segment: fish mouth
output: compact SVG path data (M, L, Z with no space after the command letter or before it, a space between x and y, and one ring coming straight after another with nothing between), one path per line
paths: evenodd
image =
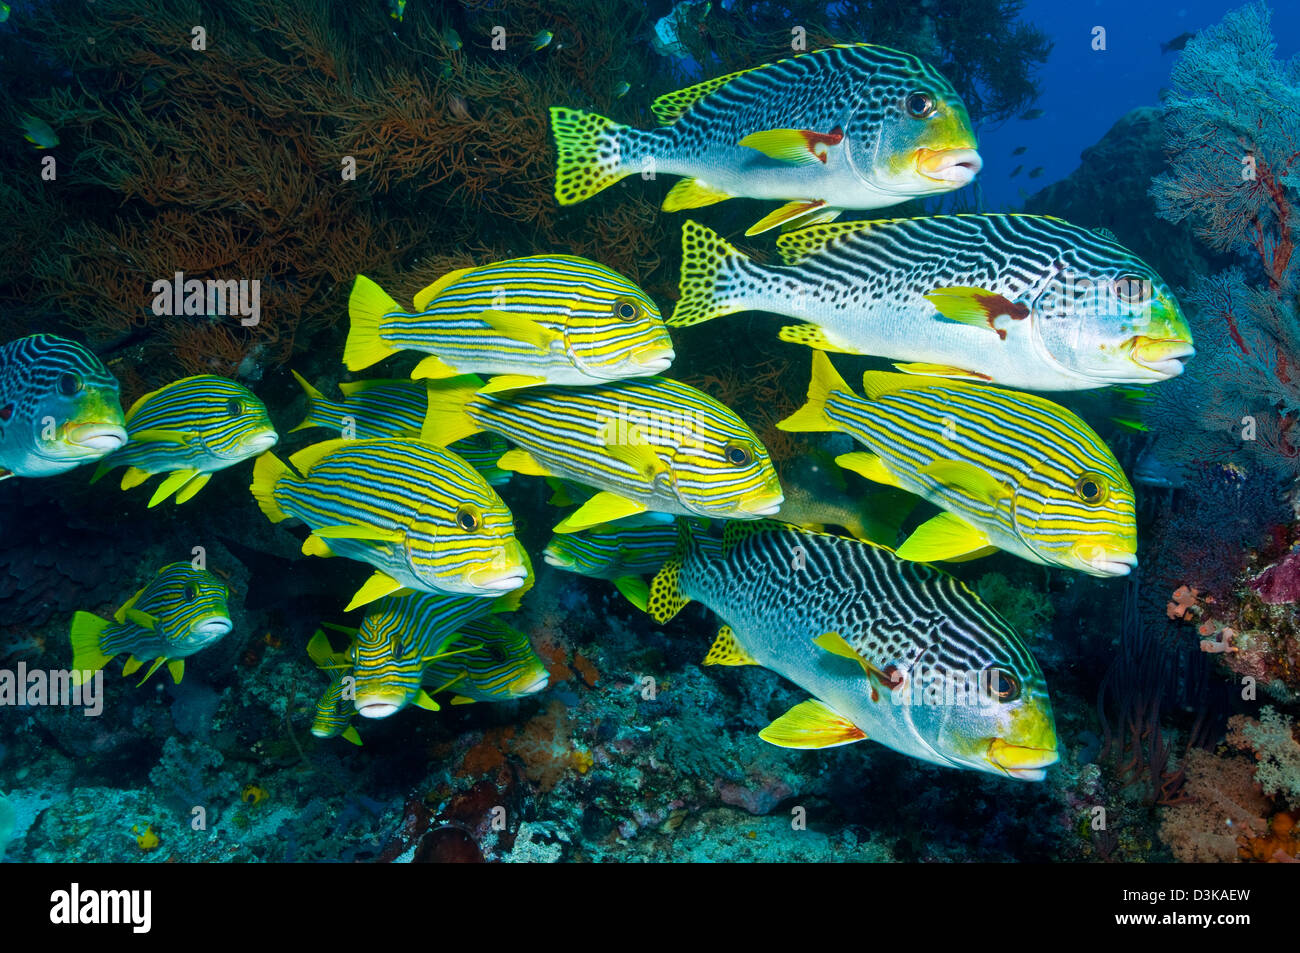
M571 560L566 559L563 555L553 552L548 548L542 552L544 562L551 566L563 569L571 569L574 564Z
M1101 547L1088 545L1076 548L1075 556L1080 560L1082 570L1098 576L1109 577L1127 576L1137 565L1138 559L1136 553L1119 550L1108 550Z
M525 683L521 685L517 684L512 688L512 692L517 695L527 695L535 693L546 688L549 682L549 674L544 672L543 673L530 679ZM524 677L516 681L521 683Z
M675 359L675 351L671 348L655 349L637 357L636 362L638 369L651 374L657 374L668 369Z
M954 189L970 183L981 170L983 165L982 159L975 149L953 149L937 151L923 148L917 151L916 169L923 176L932 180L950 184Z
M1129 355L1133 362L1159 375L1161 379L1175 377L1182 373L1185 368L1185 362L1195 355L1195 348L1190 341L1178 339L1155 339L1137 335L1133 340Z
M358 713L363 717L379 719L388 717L397 712L400 707L397 703L382 699L367 700L357 699L356 706Z
M247 449L252 453L260 453L273 447L278 443L278 435L273 431L270 432L260 433L249 438L246 444Z
M128 439L127 433L123 427L109 423L96 422L77 425L67 429L67 441L78 447L100 454L110 453L125 445Z
M765 497L744 501L739 505L739 509L746 514L756 517L772 516L778 513L784 500L783 494L778 494L775 498Z
M470 583L478 588L494 592L505 592L515 590L524 584L529 573L524 566L519 565L503 571L497 568L489 567L472 572L468 576Z
M227 617L219 617L204 621L195 626L194 634L199 637L207 639L214 639L223 637L229 633L233 627L232 621Z
M1045 769L1059 761L1059 754L1055 748L1041 748L1011 744L1000 738L994 738L990 743L987 754L988 761L1003 773L1022 780L1033 781L1043 780L1045 776Z

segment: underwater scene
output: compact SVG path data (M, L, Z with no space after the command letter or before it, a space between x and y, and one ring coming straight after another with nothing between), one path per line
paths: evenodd
M1300 849L1300 10L1281 2L1063 5L1037 0L14 0L0 14L0 857L9 862L820 862L1293 863Z

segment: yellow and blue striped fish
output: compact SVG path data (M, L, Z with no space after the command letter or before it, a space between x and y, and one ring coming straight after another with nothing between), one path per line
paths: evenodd
M308 411L303 421L290 433L317 426L335 430L353 439L371 439L387 437L419 437L428 408L428 384L407 379L370 380L340 383L339 388L345 397L340 401L330 401L296 372L292 372L308 398ZM512 475L496 466L496 462L508 448L506 441L494 434L484 433L458 441L448 448L469 462L493 486L504 485Z
M544 663L534 650L526 634L493 616L470 622L461 628L445 653L430 663L425 672L423 683L432 695L442 691L453 691L452 705L482 701L487 702L517 699L544 690L550 678Z
M612 581L618 590L638 609L645 611L649 590L645 576L656 574L678 545L678 530L675 522L653 522L642 525L616 525L609 528L598 528L570 534L556 534L544 549L543 556L546 563L557 568L589 577Z
M528 578L527 557L515 536L511 512L479 473L455 453L421 440L389 438L363 441L329 440L309 447L288 458L296 472L269 452L255 463L252 492L264 514L274 523L295 516L313 529L302 548L305 555L340 555L371 564L377 571L353 597L348 610L403 589L491 597L522 587Z
M341 736L356 746L362 744L358 731L351 723L355 710L351 702L354 695L353 663L351 659L352 648L345 652L335 652L324 630L318 630L309 641L307 648L309 656L316 665L330 676L330 684L316 704L311 730L313 736L326 739ZM344 630L354 635L354 630Z
M366 718L385 718L410 704L432 710L439 707L422 688L424 674L429 665L445 652L454 651L449 644L464 625L493 612L493 601L471 597L418 593L382 599L365 617L350 651L355 681L354 710Z
M672 343L657 306L638 286L600 264L574 256L554 255L515 259L451 272L415 296L413 311L406 311L369 278L357 276L349 301L351 328L345 345L344 364L356 371L407 348L430 354L413 370L412 378L445 378L467 373L497 374L487 385L488 392L542 384L581 385L666 371L674 358Z
M124 491L140 484L156 473L168 472L147 505L152 508L173 494L178 504L188 501L208 482L212 474L268 450L279 441L263 403L243 385L210 374L181 379L139 398L126 413L128 443L100 461L92 482L120 464L128 467L120 485Z
M154 662L141 680L140 685L165 663L176 684L184 674L184 659L226 636L233 629L228 604L228 589L213 573L193 568L192 564L177 562L162 567L151 581L121 606L109 621L87 612L74 613L70 635L73 654L73 681L79 684L90 672L100 670L117 654L131 653L122 673L129 676L150 659Z
M95 354L75 341L48 334L35 334L0 345L0 479L13 475L35 477L57 474L101 458L125 444L127 439L117 380Z
M753 519L776 512L782 501L780 485L768 453L754 432L730 409L690 385L659 377L623 380L582 389L542 387L502 394L476 393L477 379L472 376L434 383L424 438L444 444L483 430L495 431L517 445L498 462L502 468L525 474L566 478L601 489L555 528L555 532L571 532L647 511L726 518Z
M870 479L915 493L946 510L919 527L897 551L901 558L924 561L972 558L1000 548L1035 563L1075 569L1099 576L1127 575L1136 564L1135 496L1130 483L1109 448L1083 420L1064 408L1038 396L969 383L873 371L864 374L865 399L852 393L823 353L815 352L807 405L777 426L788 431L846 431L871 451L841 455L836 462Z

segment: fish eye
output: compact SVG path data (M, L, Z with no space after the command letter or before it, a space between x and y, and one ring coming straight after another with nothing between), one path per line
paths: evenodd
M916 91L908 95L903 103L908 113L915 118L927 118L935 112L935 104L933 98L929 93L922 91Z
M66 396L72 396L79 392L83 386L83 382L81 377L74 373L68 372L60 375L57 385L59 392Z
M1108 484L1104 476L1094 473L1084 473L1076 482L1075 488L1077 496L1083 501L1090 504L1099 504L1105 501L1108 495Z
M1124 275L1112 281L1112 289L1118 300L1128 305L1139 305L1144 303L1151 297L1152 289L1150 281L1139 276L1133 275Z
M236 399L232 398L227 403L227 411L230 416L239 416L242 412L242 404Z
M488 653L493 662L501 662L505 660L505 653L500 646L492 645L488 647Z
M753 457L749 449L739 444L729 444L725 450L725 457L728 462L738 467L748 466L752 462Z
M462 506L457 510L456 517L456 523L462 529L468 532L476 531L479 528L481 521L478 513L468 506Z
M630 300L621 298L616 301L614 307L614 313L617 318L624 321L631 321L636 319L640 315L640 310L636 303Z
M188 601L197 601L200 594L200 589L197 583L191 583L186 586L185 594Z
M993 666L985 670L986 683L990 697L1005 703L1013 702L1018 699L1021 693L1020 682L1014 675L1004 668Z

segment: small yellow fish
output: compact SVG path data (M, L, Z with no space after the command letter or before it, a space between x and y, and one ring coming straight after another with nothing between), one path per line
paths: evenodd
M135 839L141 850L147 851L155 849L159 846L160 840L156 833L153 832L150 824L143 833L139 832L138 825L132 827L131 832L137 835Z
M631 88L631 84L625 81L615 86L614 93L615 98L621 98L627 94Z
M45 149L52 148L60 144L59 137L51 126L44 120L29 114L23 114L21 128L24 133L24 138L38 149Z
M460 50L463 46L463 42L457 31L453 27L448 27L441 33L441 38L449 50L454 52Z
M541 50L550 44L553 38L553 32L546 30L542 30L532 38L532 49L535 51Z

